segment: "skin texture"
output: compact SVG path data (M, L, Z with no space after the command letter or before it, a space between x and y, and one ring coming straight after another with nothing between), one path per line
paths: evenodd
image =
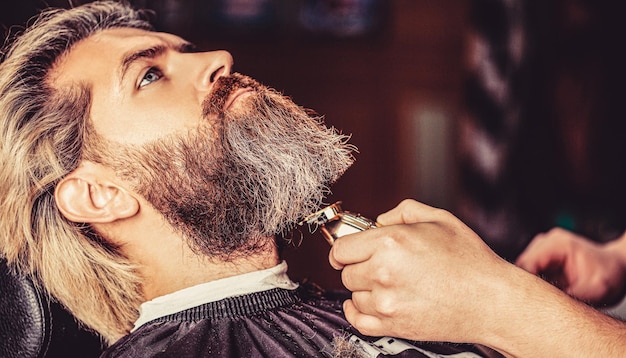
M345 302L344 307L347 319L364 334L397 336L409 339L479 343L490 347L508 356L523 357L612 357L626 350L626 326L571 298L548 283L501 259L487 247L477 235L450 213L407 199L390 211L379 216L377 220L383 227L346 236L336 241L329 255L330 264L337 269L342 269L342 279L346 287L353 291L352 299Z

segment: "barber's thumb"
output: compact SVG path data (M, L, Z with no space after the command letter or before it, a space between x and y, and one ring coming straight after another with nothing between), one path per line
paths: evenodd
M439 209L427 205L412 199L405 199L394 208L378 216L377 222L385 226L400 224L410 224L434 220L434 215Z

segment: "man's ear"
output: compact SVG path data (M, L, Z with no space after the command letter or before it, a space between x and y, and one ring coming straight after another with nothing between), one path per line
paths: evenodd
M55 200L60 211L69 221L85 223L107 223L131 217L139 212L139 202L134 196L110 178L110 173L100 165L92 163L82 163L79 167L64 178L55 188Z

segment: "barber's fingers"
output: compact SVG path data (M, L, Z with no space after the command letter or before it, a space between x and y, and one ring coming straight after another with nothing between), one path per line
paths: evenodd
M446 222L455 222L459 220L453 217L450 213L444 210L431 207L413 200L408 199L401 202L397 207L386 213L380 215L377 220L383 227L345 236L335 241L329 255L329 260L332 266L336 269L341 269L346 265L358 263L370 259L377 249L379 244L379 238L384 235L385 226L389 226L397 224L411 224L423 222L433 222L437 221Z
M383 225L406 224L411 224L421 222L429 222L439 220L445 212L444 210L429 206L411 199L405 199L397 206L391 210L378 216L377 222Z
M344 236L334 242L329 254L329 260L332 267L336 269L342 269L346 265L354 264L366 261L376 252L376 243L373 237L372 231L376 231L381 229L371 229L365 231Z
M535 239L518 258L516 261L516 265L533 274L539 274L548 271L554 271L564 267L568 258L568 253L566 249L557 245L558 243L549 240Z
M381 246L387 239L399 236L398 229L404 234L406 234L401 226L395 225L371 229L347 235L335 240L329 254L329 260L332 266L336 269L342 269L347 265L352 265L360 263L364 263L371 259L375 255L379 256L382 251ZM364 275L368 275L365 271Z
M370 262L361 262L363 263L351 264L344 267L341 273L342 282L347 289L353 292L371 290L376 283L375 281L375 270L379 268L373 268Z
M344 302L343 307L345 316L349 323L361 333L370 336L377 336L385 334L383 328L384 322L380 318L373 315L367 314L359 310L354 301L349 299Z

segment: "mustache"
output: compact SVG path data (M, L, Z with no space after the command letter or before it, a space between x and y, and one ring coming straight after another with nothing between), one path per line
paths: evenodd
M211 91L203 102L203 116L207 117L211 115L223 116L225 105L229 97L237 90L245 88L250 88L256 91L264 87L258 82L250 77L237 73L218 77Z

